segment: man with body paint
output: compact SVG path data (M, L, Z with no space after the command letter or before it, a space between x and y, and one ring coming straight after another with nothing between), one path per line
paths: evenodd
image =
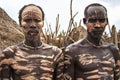
M84 13L84 17L83 21L85 25L87 28L87 37L74 43L69 45L65 50L65 61L64 80L120 80L119 78L120 74L119 73L120 69L120 65L117 63L120 61L120 57L118 49L114 44L107 43L103 43L101 40L101 38L106 26L108 23L107 11L105 7L103 5L96 3L95 3L88 5L85 9Z
M44 13L41 7L34 4L27 4L29 5L25 5L19 12L19 22L23 32L25 36L25 40L22 43L8 47L4 50L3 51L1 55L0 53L0 80L63 80L62 75L64 74L62 73L63 67L63 57L62 50L54 46L51 46L42 42L40 38L41 37L40 35L42 28L44 24Z

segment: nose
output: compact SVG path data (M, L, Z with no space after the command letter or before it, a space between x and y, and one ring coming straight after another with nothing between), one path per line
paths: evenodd
M31 28L35 28L36 27L36 23L32 20L30 26Z
M98 20L95 24L95 27L101 27L100 22Z

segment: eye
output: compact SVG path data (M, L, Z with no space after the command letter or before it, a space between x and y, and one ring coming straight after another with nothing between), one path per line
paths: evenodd
M26 19L23 21L28 22L32 21L30 20L32 19Z
M107 20L105 18L99 19L88 18L87 21L90 23L96 23L98 21L101 23L103 23Z
M106 19L104 17L103 19L99 19L98 18L99 22L104 23Z
M89 23L93 23L97 22L97 19L95 19L89 18L88 21Z
M42 22L42 20L36 19L33 20L36 22Z

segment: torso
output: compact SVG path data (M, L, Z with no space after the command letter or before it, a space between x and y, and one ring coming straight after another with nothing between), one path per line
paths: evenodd
M12 71L13 79L14 80L52 80L53 78L54 70L55 64L56 66L55 60L56 56L57 56L60 50L58 50L58 52L54 52L56 51L52 49L54 48L50 46L45 46L41 48L37 49L36 50L27 48L22 45L20 45L15 49L15 53L12 54L13 57L9 59L11 59L10 64L11 70L14 70Z
M114 72L113 72L115 65L115 61L113 56L108 46L103 46L95 47L91 45L87 45L85 44L83 45L79 43L79 44L74 47L76 47L74 52L75 52L74 56L73 56L75 60L74 59L75 67L75 74L74 72L76 80L83 80L81 79L86 80L113 80L114 74L113 76Z

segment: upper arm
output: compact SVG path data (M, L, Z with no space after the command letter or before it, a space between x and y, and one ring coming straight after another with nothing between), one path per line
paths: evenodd
M64 76L65 80L75 80L73 79L74 77L74 64L73 53L69 50L71 49L66 48L65 50L64 59Z
M117 46L113 45L111 45L110 48L113 55L116 62L117 63L120 59L120 52Z
M115 61L115 65L114 74L115 80L118 80L120 77L120 54L119 50L116 46L112 45L110 48L114 57Z
M63 74L64 62L64 58L62 50L61 50L57 48L55 52L56 53L55 56L55 60L54 58L55 62L55 67L54 74L53 77L54 75L54 80L63 80Z
M10 79L10 75L11 75L9 63L10 61L8 57L7 59L3 53L1 53L0 56L0 79Z
M6 48L6 49L1 52L3 53L0 53L0 79L9 79L10 80L11 72L12 74L11 68L10 64L11 66L11 62L13 62L13 60L14 50L10 47Z

